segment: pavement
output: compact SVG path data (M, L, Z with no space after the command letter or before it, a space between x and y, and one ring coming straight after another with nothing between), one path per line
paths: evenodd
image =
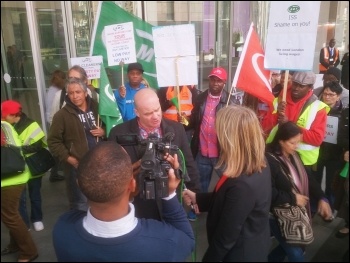
M49 182L49 173L43 177L42 188L43 210L44 217L43 222L45 227L43 231L36 232L32 226L30 231L39 251L39 256L34 262L57 262L52 242L51 232L56 221L61 214L68 210L68 203L65 190L65 181ZM326 223L320 217L316 216L313 220L313 227L315 239L313 243L306 247L306 262L342 262L342 258L344 254L349 248L349 235L345 238L341 239L335 237L336 232L346 224L343 219L337 218L330 223ZM205 227L206 213L202 213L198 217L197 221L191 222L196 238L196 250L187 260L187 262L200 262L204 254L207 247L207 243ZM1 223L1 250L9 243L9 235L5 226ZM17 253L0 257L2 262L17 262ZM215 185L218 177L214 173L211 188ZM273 239L273 247L277 242Z

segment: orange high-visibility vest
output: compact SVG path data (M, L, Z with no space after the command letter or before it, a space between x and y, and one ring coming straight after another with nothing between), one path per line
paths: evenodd
M182 86L182 88L179 95L178 94L181 107L181 112L184 112L186 116L190 116L193 108L192 99L192 94L190 90L187 86ZM178 121L177 114L178 113L176 107L173 105L167 109L163 114L164 117L171 120ZM175 87L169 86L166 94L166 98L167 100L171 100L175 96L175 92L174 88Z
M324 58L325 62L329 63L329 60L330 56L328 47L323 48L324 50ZM339 57L339 50L334 47L335 54L333 62L335 63L338 59ZM328 68L327 68L323 65L320 63L319 64L319 71L327 71Z

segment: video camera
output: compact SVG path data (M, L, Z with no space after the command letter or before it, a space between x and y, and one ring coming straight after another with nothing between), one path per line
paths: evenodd
M147 139L140 139L138 135L119 135L116 139L119 144L123 146L127 146L138 145L145 146L145 151L141 159L141 171L138 177L139 188L142 199L160 199L169 195L168 182L168 172L171 167L170 163L163 158L167 153L172 155L178 151L178 146L170 144L174 137L174 133L169 132L162 138L158 138L157 134L150 134ZM175 173L178 178L181 179L179 174Z

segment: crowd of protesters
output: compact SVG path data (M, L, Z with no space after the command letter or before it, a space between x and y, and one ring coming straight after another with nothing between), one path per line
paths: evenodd
M208 212L206 225L208 246L202 261L284 261L285 257L290 261L304 261L305 247L287 245L272 211L274 206L286 204L305 207L311 221L316 212L327 222L331 222L339 211L346 224L336 235L341 238L348 235L348 143L340 139L341 135L328 133L328 124L336 123L336 131L343 132L348 128L349 97L343 95L345 88L340 84L341 72L334 66L324 70L323 86L315 92L316 75L311 71L295 72L273 72L273 90L277 110L268 112L261 119L250 104L242 105L224 89L227 79L225 68L213 68L208 77L208 89L183 85L178 91L169 86L159 93L142 83L144 69L140 63L131 63L127 71L128 81L115 91L116 104L125 122L112 128L108 137L105 125L98 117L98 97L88 83L84 69L78 66L71 67L66 81L64 72L56 72L60 77L59 84L50 96L52 102L54 96L63 99L61 103L55 102L56 110L47 111L47 121L50 125L47 141L50 151L63 171L63 175L55 177L52 181L65 180L69 207L64 215L58 219L53 232L53 242L58 261L185 261L195 248L195 238L189 220L196 220L196 216L202 212ZM30 222L21 212L26 205L24 195L27 186L31 197L40 196L40 186L33 192L33 183L41 181L41 177L33 178L27 169L12 179L1 179L1 219L10 232L10 243L2 250L1 255L19 252L18 261L28 262L38 258L38 252L29 232ZM34 121L23 123L27 118L18 102L10 100L1 103L2 129L2 147L11 144L20 148L24 155L37 150L33 146L28 148L28 142L46 148L46 137L37 123L35 136L24 132ZM37 232L44 228L40 201L31 200L31 219ZM209 188L214 170L219 179L212 192ZM278 246L271 250L271 234L278 240ZM326 179L325 192L321 188L324 166ZM343 179L337 189L334 182L342 174ZM287 88L285 102L280 94ZM283 87L284 80L288 76L288 87Z

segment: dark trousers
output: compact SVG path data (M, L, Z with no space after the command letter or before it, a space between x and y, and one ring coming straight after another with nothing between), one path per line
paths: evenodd
M334 202L335 196L333 191L332 190L332 184L334 177L336 174L342 167L342 161L338 160L329 160L319 159L317 163L317 170L313 172L315 176L315 178L319 183L321 185L323 177L323 173L324 167L326 168L325 177L325 192L326 196L329 201L329 202L333 212L334 208Z

